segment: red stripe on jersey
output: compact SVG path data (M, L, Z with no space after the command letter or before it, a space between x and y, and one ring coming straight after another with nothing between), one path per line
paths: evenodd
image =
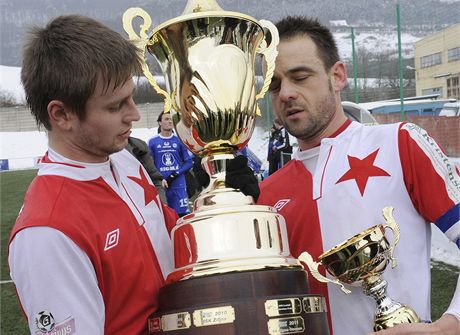
M279 212L285 219L286 223L291 254L296 258L304 251L309 252L316 261L323 252L322 237L319 219L317 204L313 199L312 175L307 171L302 162L292 159L289 163L262 182L260 186L261 191L257 204L263 205L275 206L279 201L283 201L284 205L279 207ZM316 294L320 294L326 298L328 310L330 310L327 285L316 280L309 275L309 284L311 293ZM328 312L328 318L330 333L332 335L331 316ZM319 271L325 276L325 271L322 266Z
M448 189L454 190L457 189L457 194L460 193L460 180L458 172L453 164L448 160L443 151L438 145L424 130L417 126L409 123L402 123L399 130L398 137L399 154L406 187L414 206L424 219L430 222L434 222L456 204L460 201L454 193ZM433 194L429 198L425 194ZM426 154L431 151L431 155Z

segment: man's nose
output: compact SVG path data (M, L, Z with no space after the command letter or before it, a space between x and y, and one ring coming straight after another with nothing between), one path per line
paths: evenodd
M288 81L283 81L280 85L279 97L282 102L289 102L289 101L297 99L298 94L294 84Z
M131 100L128 107L129 108L129 112L126 119L130 122L135 121L139 121L140 119L140 114L139 110L137 106L132 99Z

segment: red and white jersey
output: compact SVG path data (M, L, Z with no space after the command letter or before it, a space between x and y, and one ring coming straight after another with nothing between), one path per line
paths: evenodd
M431 231L429 222L433 222L453 241L459 245L460 235L460 178L458 172L436 143L424 130L413 124L407 123L373 126L366 126L353 122L344 124L342 131L334 137L322 139L319 149L311 149L317 152L315 167L308 171L301 158L310 156L302 152L296 152L292 161L261 183L261 193L258 203L273 206L286 218L290 250L294 257L298 257L303 251L308 251L316 261L320 255L333 247L372 226L385 223L382 213L383 207L394 206L393 215L400 228L400 239L395 248L396 268L388 266L382 276L388 282L387 295L394 300L413 307L423 321L430 321L430 247ZM329 305L329 317L335 335L361 335L372 331L376 303L373 298L366 296L360 287L352 287L352 293L346 296L337 285L320 283L310 275L309 279L311 291L325 295ZM460 293L458 291L448 312L460 317ZM386 234L390 243L394 238L388 229Z
M164 284L164 279L173 268L172 246L168 231L175 223L177 217L173 211L162 204L155 188L141 164L126 150L111 155L107 163L91 164L71 161L50 150L40 163L38 174L27 191L23 208L11 233L9 249L9 261L11 276L14 282L32 334L144 334L147 330L147 319L158 307L158 291Z

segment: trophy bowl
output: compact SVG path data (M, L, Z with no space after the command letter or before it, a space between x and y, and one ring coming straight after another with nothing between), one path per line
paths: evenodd
M343 283L355 286L362 286L365 294L374 298L377 305L374 322L374 331L390 328L398 324L420 322L419 317L413 309L387 297L386 292L387 283L381 276L391 260L393 269L397 264L393 254L399 240L400 230L392 215L393 207L384 207L383 212L387 225L378 224L362 232L335 246L318 257L319 263L314 261L311 255L305 252L300 255L299 259L307 265L314 278L321 282L338 284L344 293L348 294L352 292L346 288ZM392 246L388 241L385 234L385 228L391 229L394 236ZM318 272L319 264L323 266L333 279L325 277Z
M354 285L358 285L368 278L379 274L383 272L392 256L390 255L391 247L385 236L385 226L380 224L370 228L363 232L336 246L319 256L318 260L321 262L330 274L341 282Z
M145 56L145 49L158 61L165 77L166 91L158 86L147 65L143 69L147 78L157 92L165 97L165 111L171 111L177 134L182 141L193 153L203 155L208 154L233 153L243 148L249 140L254 129L256 116L259 114L257 100L263 97L267 90L272 76L277 52L276 48L279 41L276 28L271 22L264 20L259 21L245 14L222 10L215 1L189 1L182 15L159 25L147 36L147 30L151 23L150 16L140 8L129 8L123 16L124 27L131 39L136 40ZM257 54L263 55L268 65L264 83L259 93L256 92L256 82L255 67ZM144 20L139 37L134 31L131 21L136 17L140 17Z

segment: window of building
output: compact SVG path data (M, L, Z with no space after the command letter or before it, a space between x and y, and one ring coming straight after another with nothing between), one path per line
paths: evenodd
M420 59L421 63L421 68L431 67L432 66L437 65L442 63L442 55L440 51L439 53L437 53L421 57Z
M460 60L460 47L456 47L448 50L448 62L454 61L456 60Z
M440 97L442 97L443 91L442 87L434 87L436 88L423 89L422 91L422 95L426 95L439 94Z
M460 86L459 84L460 80L460 76L458 75L456 76L454 76L447 79L447 98L453 98L460 99Z

